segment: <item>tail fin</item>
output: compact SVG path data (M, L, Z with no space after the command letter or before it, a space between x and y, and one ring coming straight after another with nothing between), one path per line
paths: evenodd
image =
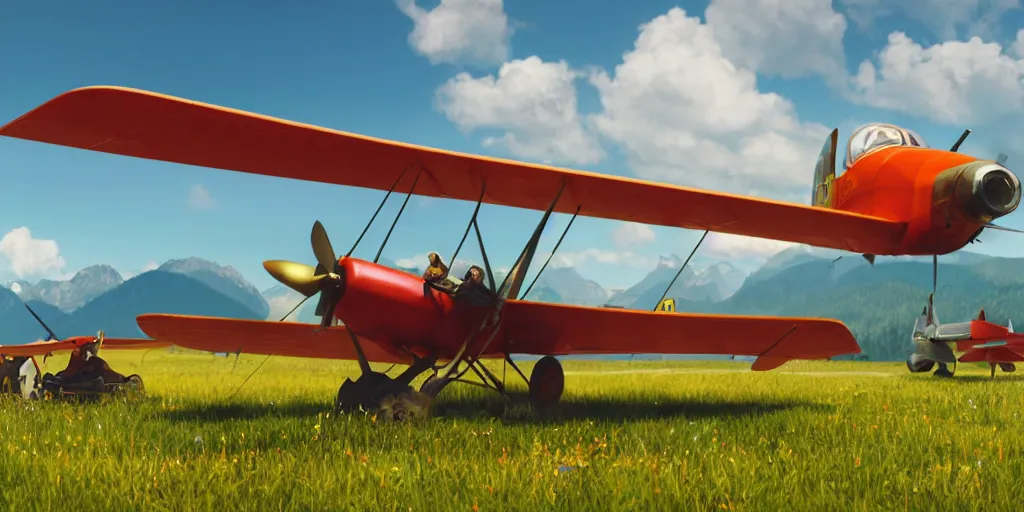
M986 317L984 309L980 309L977 319L977 320L982 321L986 321Z
M1007 328L1009 333L1014 333L1013 325L1012 324L1012 320L1008 319L1008 321Z
M838 141L838 130L834 129L830 134L825 143L820 153L815 167L813 188L812 195L812 206L831 208L833 199L833 185L836 170L835 168L836 152Z
M912 335L912 341L928 339L928 328L933 325L933 329L937 327L939 323L934 310L934 296L930 293L927 304L922 310L922 314L916 319Z

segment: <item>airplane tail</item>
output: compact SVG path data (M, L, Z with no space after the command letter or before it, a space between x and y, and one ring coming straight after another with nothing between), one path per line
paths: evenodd
M838 129L832 131L819 154L814 173L814 179L812 195L812 206L831 208L833 199L833 185L836 171L835 166L836 152L838 141Z
M956 362L955 354L947 342L962 339L970 338L970 323L941 325L934 304L934 294L929 294L928 302L915 322L911 338L913 349L906 362L909 370L913 373L928 372L934 367L935 363L947 364ZM983 310L980 315L984 315Z

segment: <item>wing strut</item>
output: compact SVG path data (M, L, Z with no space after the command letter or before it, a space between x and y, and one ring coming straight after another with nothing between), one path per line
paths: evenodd
M405 174L406 168L400 174L386 194L369 221L346 255L346 257L350 257L371 226L376 217L380 212L391 194L394 190Z
M46 341L55 340L61 340L34 311L27 303L22 303L26 308L35 319L48 333L49 337Z
M456 258L465 242L465 241L477 218L486 189L486 183L483 183L481 190L480 197L477 202L470 220L467 224L464 234L454 253L448 261L453 265L454 265ZM493 290L493 284L492 286L492 292Z
M470 229L474 230L482 256L490 289L493 293L496 289L493 274L478 225L477 220L486 189L486 183L484 183L481 188L480 196L477 202L470 220L464 232L464 234L450 260L451 265L454 266L456 258L469 234Z
M495 291L495 283L491 266L490 266L482 237L476 218L472 219L472 226L475 232L488 279L490 288L492 292ZM451 264L455 264L453 260Z
M766 371L774 369L789 361L790 357L780 356L775 356L771 355L771 351L777 347L782 341L793 333L797 329L797 325L794 325L767 349L761 352L750 368L754 371Z
M504 299L509 298L516 299L527 272L530 263L534 255L542 233L566 186L567 182L563 181L557 193L535 229L533 234L524 247L520 256L509 273L504 279L498 295Z
M677 272L654 307L654 311L657 311L663 300L664 301L670 290L700 246L710 231L705 229L705 231L687 258Z
M553 257L580 211L582 206L580 204L575 212L546 260L527 289L522 295L524 299L528 296L533 287L538 281L540 276L547 266Z
M422 173L418 172L416 177L404 201L390 227L373 261L375 263L377 263L389 239L409 200L414 192Z

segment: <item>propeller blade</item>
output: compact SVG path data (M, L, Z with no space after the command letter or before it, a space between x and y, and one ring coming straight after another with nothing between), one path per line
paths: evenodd
M1024 233L1024 230L1020 230L1001 226L989 223L984 226L986 228L1004 231L1018 233Z
M337 262L337 258L326 231L320 221L316 221L313 226L311 234L311 243L317 262L326 269L334 269Z
M278 281L305 296L310 297L321 291L322 284L330 279L328 273L317 274L315 268L304 264L281 260L269 260L263 262L264 268Z

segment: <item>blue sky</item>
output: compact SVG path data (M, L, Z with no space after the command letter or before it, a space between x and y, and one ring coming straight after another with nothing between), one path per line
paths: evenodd
M112 2L12 2L0 20L0 122L6 122L68 89L91 85L130 86L327 127L446 149L550 162L571 167L807 201L814 159L828 129L839 127L842 142L859 123L891 121L916 130L932 145L946 148L968 126L976 131L964 149L981 157L1002 150L1024 163L1011 145L1023 108L1016 41L1022 11L989 0L915 0L884 8L876 0L796 0L781 7L759 0L715 0L718 15L705 17L708 2L590 2L585 10L570 2L470 0L419 3L415 10L403 2L306 2L302 8L285 8L281 2ZM313 262L308 237L314 219L324 222L339 253L348 249L384 193L132 159L0 138L0 236L24 226L35 241L13 246L18 255L0 256L0 281L69 275L86 266L104 262L129 275L172 258L196 256L236 267L261 290L275 284L260 266L265 258ZM579 218L559 251L586 276L610 287L629 286L649 270L660 254L687 254L700 233ZM418 258L432 249L448 255L457 243L473 205L414 198L383 253L391 260ZM492 263L510 266L541 214L484 206L481 223ZM698 264L722 260L752 269L781 244L722 239L699 253ZM394 196L356 255L372 257L402 199ZM991 235L972 250L1002 255L1018 255L1023 241L1011 235ZM769 140L769 157L741 155L745 140ZM503 67L528 78L529 85L486 81ZM890 72L871 81L858 68L865 59ZM617 71L651 20L646 47ZM549 249L568 218L562 216L549 228L542 251ZM698 153L665 145L664 139L714 149ZM878 55L888 46L893 57L885 69ZM907 40L891 39L897 30L922 48L921 56ZM1024 229L1018 213L1002 223ZM980 62L994 58L999 76Z

